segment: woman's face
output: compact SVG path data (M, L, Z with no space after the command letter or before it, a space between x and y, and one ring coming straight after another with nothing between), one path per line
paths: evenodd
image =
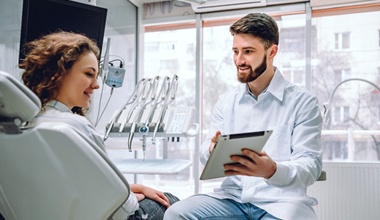
M99 85L97 81L98 70L98 62L96 57L93 52L88 52L83 55L77 60L69 71L67 75L63 78L56 99L64 104L71 109L76 106L79 107L88 108L90 101L91 96L94 90L99 88Z

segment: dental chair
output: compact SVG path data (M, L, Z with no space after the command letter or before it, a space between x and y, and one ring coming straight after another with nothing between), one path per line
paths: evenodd
M111 219L114 214L128 198L130 191L128 183L120 172L99 147L86 137L67 124L47 122L31 128L23 128L22 124L37 115L40 110L41 105L38 97L24 85L8 74L0 71L0 212L6 220L20 219L35 220L90 220Z

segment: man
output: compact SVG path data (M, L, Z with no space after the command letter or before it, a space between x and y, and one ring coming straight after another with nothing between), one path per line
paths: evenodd
M201 161L205 164L213 149L218 134L239 133L264 130L273 130L273 133L261 152L257 153L246 149L242 149L242 155L249 157L237 156L231 156L231 160L241 165L224 165L226 177L219 188L215 189L213 193L195 195L174 204L166 211L164 219L286 219L317 219L312 206L317 204L316 199L306 196L306 189L317 180L322 170L320 138L322 119L316 98L305 91L286 81L278 69L273 65L273 61L278 51L279 35L277 24L270 16L260 13L251 13L234 23L230 28L233 38L233 57L237 70L237 78L242 84L221 96L216 104L210 127L210 131L201 148Z

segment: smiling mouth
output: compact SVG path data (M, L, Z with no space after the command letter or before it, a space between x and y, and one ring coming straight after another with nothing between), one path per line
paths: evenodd
M89 98L91 98L91 94L86 92L83 93Z
M238 72L240 73L244 73L250 70L250 67L245 66L243 67L238 67Z
M236 67L241 70L245 70L250 69L250 66L246 65L241 65Z

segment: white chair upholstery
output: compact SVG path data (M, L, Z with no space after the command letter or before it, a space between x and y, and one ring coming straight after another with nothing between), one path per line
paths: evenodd
M39 220L51 219L58 220L76 219L80 220L87 219L110 219L116 210L127 200L130 191L128 183L123 176L103 152L88 139L67 124L47 122L32 128L20 129L20 122L25 121L33 117L39 112L40 103L37 97L27 88L8 74L0 71L0 211L6 220L18 219Z

